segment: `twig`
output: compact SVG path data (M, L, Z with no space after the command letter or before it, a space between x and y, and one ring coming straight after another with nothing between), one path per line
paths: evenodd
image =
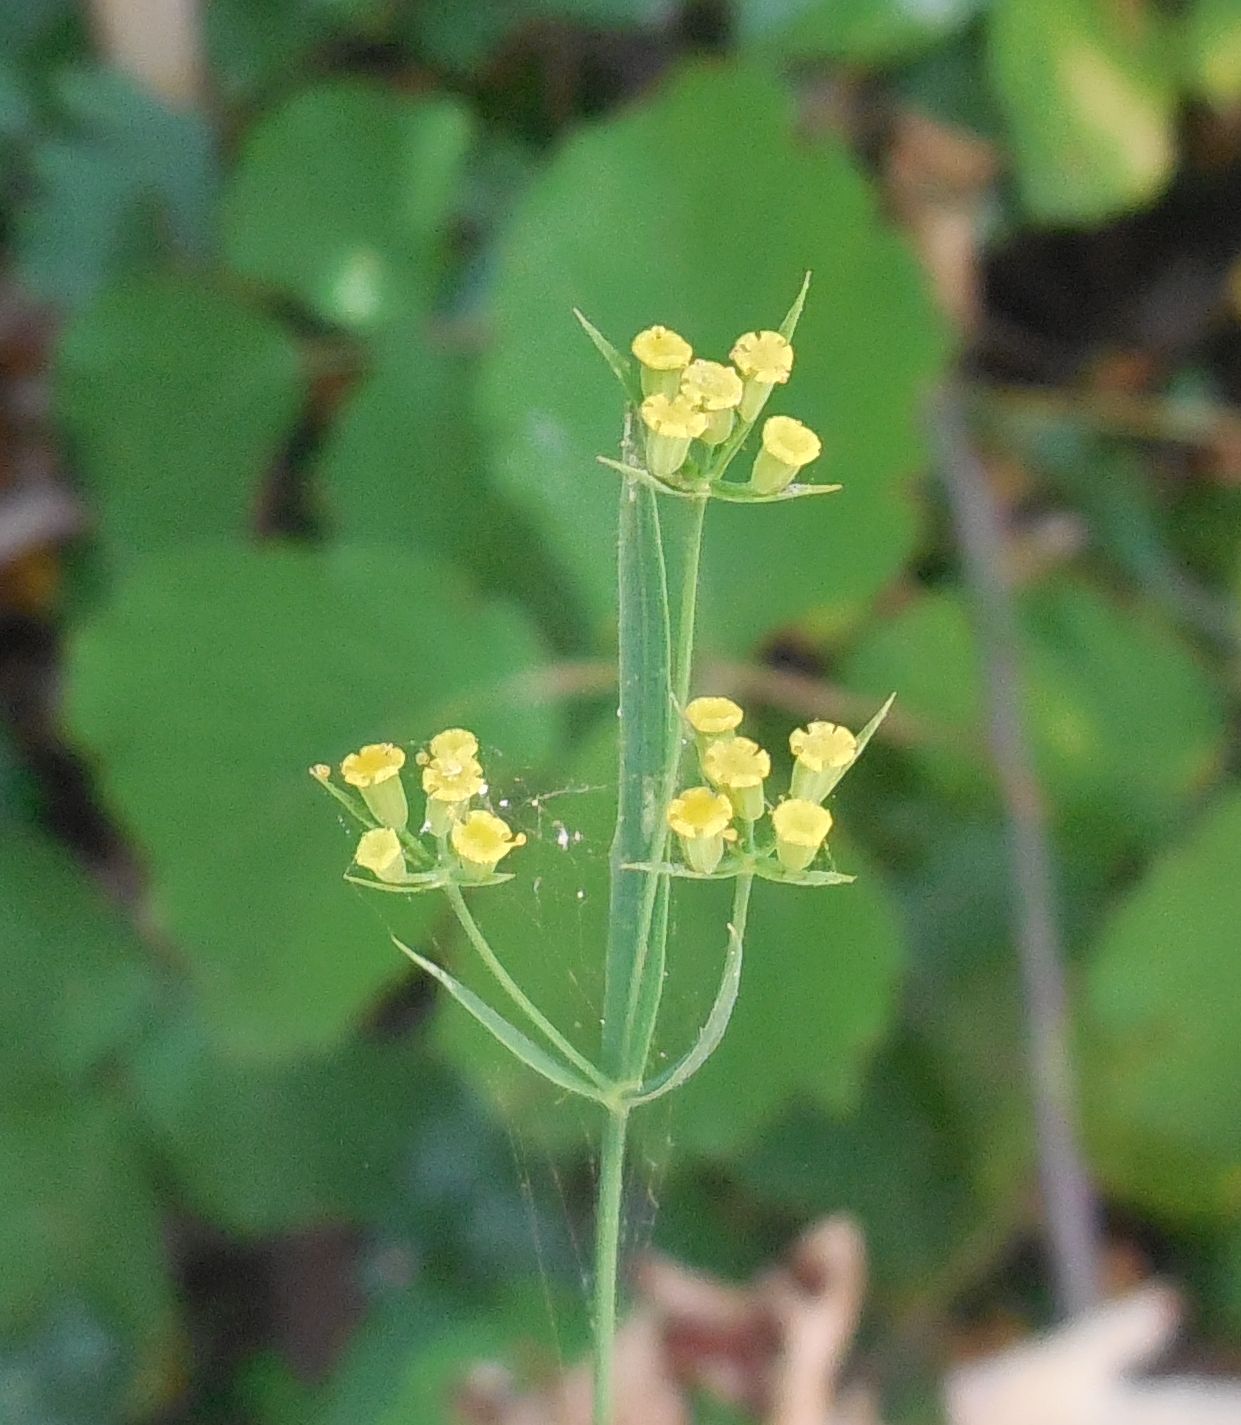
M942 478L952 510L966 581L972 596L988 705L988 741L1009 825L1016 937L1026 998L1031 1072L1039 1162L1050 1251L1061 1312L1077 1316L1097 1303L1099 1287L1099 1255L1097 1207L1081 1153L1069 1044L1066 984L1057 918L1055 880L1044 805L1034 769L1021 706L1021 642L1006 566L1004 529L987 474L971 446L957 393L945 390L935 400L932 422Z
M1004 386L978 382L965 389L969 401L1012 418L1036 418L1044 421L1069 419L1099 432L1138 439L1170 442L1191 446L1241 442L1241 410L1233 406L1202 399L1189 399L1113 390L1082 391L1071 389Z
M847 690L820 677L773 668L759 663L705 660L699 682L702 688L756 700L771 709L801 718L832 717L861 725L875 712L876 698ZM524 700L537 703L599 698L616 693L616 668L612 662L591 659L558 661L514 676L494 691L496 698ZM884 740L903 747L934 742L954 743L956 734L926 725L901 710L897 704L884 722ZM454 706L439 710L451 722Z

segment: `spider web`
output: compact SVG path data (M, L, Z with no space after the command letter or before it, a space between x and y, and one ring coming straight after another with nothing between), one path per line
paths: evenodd
M505 886L467 892L467 902L501 960L534 1001L584 1054L598 1062L602 1014L609 848L615 807L614 725L610 719L605 735L588 738L579 762L583 775L552 787L520 774L496 748L482 750L490 785L481 802L527 836L527 844L502 864L515 878ZM593 1293L593 1208L599 1168L598 1147L604 1113L597 1106L546 1084L493 1042L441 991L425 1033L479 1099L508 1144L512 1191L520 1198L528 1226L529 1274L538 1277L554 1362L561 1370L581 1358ZM622 1235L622 1276L651 1244L673 1144L671 1097L637 1112L626 1169ZM468 946L449 913L439 918L431 929L410 940L400 898L359 890L385 927L458 976L525 1031L528 1027ZM653 1067L687 1046L664 1047L656 1040ZM411 804L416 818L422 801L411 785ZM676 943L675 898L669 945Z

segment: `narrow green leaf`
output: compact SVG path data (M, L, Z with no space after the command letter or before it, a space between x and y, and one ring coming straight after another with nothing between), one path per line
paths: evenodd
M412 961L429 974L482 1026L511 1053L546 1080L577 1095L602 1102L601 1093L584 1078L563 1065L538 1046L472 991L441 967L418 953L393 936L393 943Z
M764 494L753 491L743 485L729 485L725 483L719 483L712 486L711 497L724 502L751 505L775 503L815 496L838 493L844 488L841 484L818 485L808 484L792 484L775 493Z
M855 752L851 760L841 767L834 769L834 774L822 783L822 795L825 797L831 794L860 758L867 745L888 714L894 702L896 694L892 693L877 713L866 725L857 736Z
M641 403L642 396L634 374L632 364L589 320L576 306L572 312L596 348L601 354L620 383L629 400L636 405Z
M857 877L832 871L812 871L794 872L785 870L776 864L759 862L754 868L755 872L760 878L776 883L800 886L826 886L853 883Z
M697 497L697 492L691 489L679 489L660 480L642 468L602 456L596 456L597 463L614 470L628 479L634 480L660 494L668 494L684 499L692 499Z
M871 739L888 714L895 701L896 693L893 692L875 715L865 726L857 736L857 750L853 761L860 757Z
M802 314L811 281L811 273L808 269L804 275L803 282L797 297L782 321L778 330L786 340L791 341L794 335Z
M740 865L721 869L711 873L699 872L680 863L662 862L635 862L625 864L622 869L666 876L698 880L726 880L734 878L747 868Z
M803 484L792 484L773 494L758 493L741 484L729 484L719 481L709 485L710 498L727 503L751 505L774 503L821 495L839 493L844 487L840 484L821 485ZM603 456L596 456L596 462L628 478L633 479L661 494L689 500L698 498L706 486L680 488L660 480L644 469Z
M402 895L415 895L442 888L445 878L439 871L412 875L405 881L398 883L383 882L373 878L359 876L349 873L344 873L344 881L367 889Z
M719 990L709 1015L694 1045L682 1059L651 1081L645 1090L630 1100L636 1104L649 1103L678 1088L692 1077L707 1061L723 1038L738 997L743 963L743 941L735 927L729 926L729 943Z

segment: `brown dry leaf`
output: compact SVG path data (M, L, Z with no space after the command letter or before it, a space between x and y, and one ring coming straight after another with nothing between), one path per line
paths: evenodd
M1140 1379L1138 1373L1169 1344L1181 1314L1176 1294L1164 1287L1149 1285L1048 1336L953 1373L946 1382L946 1401L952 1425L1241 1425L1241 1383L1189 1378Z
M657 1257L642 1263L636 1280L640 1304L618 1336L618 1425L690 1425L690 1391L705 1390L768 1425L882 1425L875 1401L867 1390L840 1388L840 1376L853 1340L866 1284L862 1236L850 1219L833 1217L801 1237L786 1262L745 1288L729 1286ZM1241 1382L1179 1377L1142 1378L1141 1371L1167 1348L1181 1319L1177 1296L1167 1288L1149 1285L1048 1336L1018 1345L952 1372L944 1386L949 1425L1241 1425ZM590 1371L585 1366L570 1373L551 1391L519 1397L504 1371L486 1365L474 1373L459 1399L460 1419L470 1425L591 1425Z
M871 1400L863 1391L837 1397L838 1375L852 1342L865 1289L865 1254L860 1230L847 1218L832 1218L812 1229L797 1242L787 1264L773 1269L747 1288L733 1287L686 1270L666 1259L650 1257L640 1265L635 1284L640 1305L619 1333L617 1347L618 1425L690 1425L689 1392L700 1388L772 1425L880 1425ZM458 1400L459 1417L469 1425L590 1425L591 1383L588 1368L574 1369L551 1391L518 1397L505 1373L488 1364L474 1372Z

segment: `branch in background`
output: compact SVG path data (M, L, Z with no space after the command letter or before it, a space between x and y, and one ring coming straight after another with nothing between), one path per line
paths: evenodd
M1096 432L1127 438L1212 448L1229 457L1241 449L1241 410L1224 403L1112 389L1068 390L1042 387L998 385L978 382L967 390L971 401L1011 418L1072 421ZM1241 468L1226 463L1221 473L1224 483L1234 484L1241 480Z
M798 718L832 718L855 725L864 724L876 711L876 698L852 692L817 676L786 671L755 663L706 660L699 682L703 688L759 703ZM575 660L552 663L512 678L495 690L495 697L536 702L602 698L616 693L616 666L604 660ZM954 740L948 734L928 727L894 706L884 722L884 740L902 746ZM452 721L457 712L451 707L441 709L441 720Z
M174 107L194 107L204 99L206 67L202 50L201 21L198 0L88 0L92 23L101 57L138 80L145 87Z
M1081 1153L1069 1043L1067 993L1056 907L1055 880L1044 805L1035 773L1021 706L1021 644L1008 569L1005 531L986 471L971 446L957 393L945 390L934 403L933 424L941 475L951 505L965 577L973 603L986 691L989 744L1010 831L1016 939L1024 983L1038 1152L1048 1236L1060 1308L1067 1317L1082 1314L1096 1303L1099 1290L1098 1211Z

